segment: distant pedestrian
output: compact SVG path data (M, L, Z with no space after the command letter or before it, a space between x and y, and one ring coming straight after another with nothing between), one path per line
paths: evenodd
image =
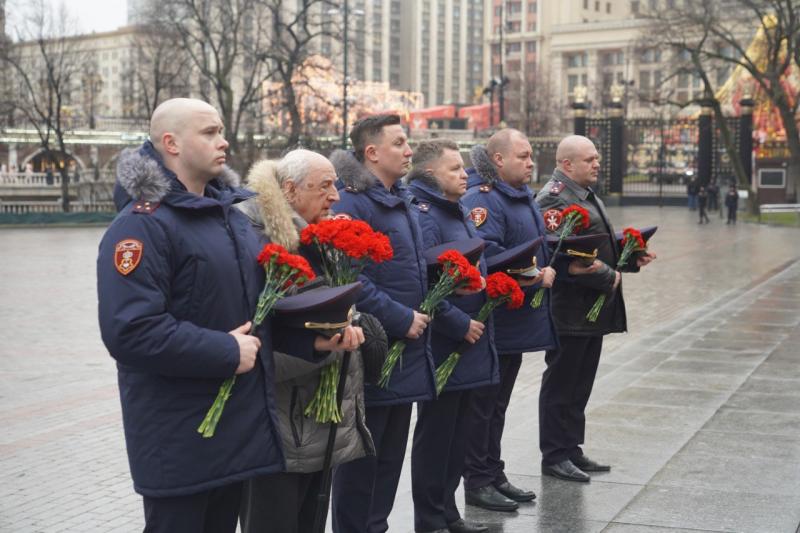
M699 184L697 178L693 177L687 184L687 190L688 206L690 211L693 211L697 209L697 207Z
M698 192L697 203L699 211L699 224L709 223L709 218L707 215L706 209L708 202L708 194L705 187L701 186Z
M54 183L54 175L51 167L47 167L45 174L45 180L47 185L53 185Z
M720 190L719 186L716 181L716 179L712 179L708 185L707 189L708 197L708 211L714 211L719 209L719 196Z
M727 220L726 224L735 224L736 220L738 205L738 192L735 184L731 184L726 195L725 200L725 205L727 209Z

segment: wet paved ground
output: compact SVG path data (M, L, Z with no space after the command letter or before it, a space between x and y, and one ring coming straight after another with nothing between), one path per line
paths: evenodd
M616 226L658 224L660 228L652 244L660 259L640 274L623 277L631 333L607 337L599 375L588 411L587 454L615 465L611 473L595 476L589 485L573 484L539 476L537 396L544 361L541 353L526 355L510 409L503 451L512 482L537 491L538 499L512 514L489 513L467 506L465 517L490 524L495 532L585 532L642 533L714 531L797 533L800 522L800 230L744 225L729 227L716 218L707 226L698 226L693 215L681 208L627 208L611 210ZM94 261L102 228L0 230L0 478L0 532L68 531L81 532L140 531L143 523L140 500L132 491L124 448L114 366L103 347L97 330ZM392 531L411 532L413 523L408 471L404 472L391 522Z

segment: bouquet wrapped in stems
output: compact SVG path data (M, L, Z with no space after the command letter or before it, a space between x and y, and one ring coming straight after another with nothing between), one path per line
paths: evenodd
M278 300L283 297L292 286L298 286L316 277L306 259L298 255L288 253L286 249L276 244L268 244L263 247L256 260L262 265L265 271L265 284L259 296L256 310L249 333L252 335L270 312ZM197 430L205 438L213 437L226 403L230 396L236 380L236 374L224 381L212 405Z
M548 266L552 266L562 245L564 238L589 227L590 221L590 217L588 211L584 208L576 204L572 204L560 211L561 225L561 229L556 247L552 254ZM531 301L531 307L536 308L540 307L542 303L545 289L544 287L539 287Z
M524 301L524 294L516 281L503 272L497 272L488 276L486 280L486 289L487 299L479 311L475 320L484 324L493 310L505 303L508 309L515 309L521 307ZM458 349L450 354L444 362L436 369L435 376L437 395L440 394L453 372L462 354L470 345L464 341Z
M427 293L419 308L421 312L433 318L437 306L446 298L458 289L464 289L472 291L480 291L483 284L480 272L459 252L455 250L447 250L437 257L438 263L442 266L441 273L437 281ZM406 345L405 341L399 340L394 342L390 348L381 371L381 375L378 385L387 389L394 366L400 359Z
M321 259L321 268L331 286L342 286L356 281L359 275L369 262L380 263L392 259L393 252L389 238L385 235L372 229L366 222L359 220L350 220L330 219L309 225L301 231L300 241L303 245L316 247ZM338 359L321 370L320 382L314 396L304 410L305 417L313 415L318 423L341 422L341 413L338 405L337 392L341 367L341 363Z
M623 236L620 243L622 249L615 270L619 271L626 265L628 261L635 252L646 252L647 246L641 232L635 228L629 227L623 230ZM598 296L598 297L586 316L587 320L592 323L596 321L606 301L606 296L604 293Z

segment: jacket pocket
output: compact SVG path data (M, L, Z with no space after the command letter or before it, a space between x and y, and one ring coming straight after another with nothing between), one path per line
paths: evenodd
M292 388L290 405L289 422L295 446L299 448L302 444L301 436L303 424L303 407L299 405L298 390L298 386L293 386Z

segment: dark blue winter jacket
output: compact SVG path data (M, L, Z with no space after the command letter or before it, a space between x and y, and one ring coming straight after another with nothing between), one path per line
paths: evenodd
M190 193L165 166L149 142L139 149L126 150L119 156L118 175L120 211L100 242L97 266L100 332L107 348L116 361L127 449L135 490L145 496L162 497L192 494L258 475L282 471L284 466L272 395L272 348L313 359L313 334L295 331L273 338L267 318L259 332L263 343L255 369L238 377L213 438L203 438L197 430L224 379L234 375L239 363L239 346L228 332L252 319L265 271L256 261L260 238L244 215L231 205L252 195L232 184L233 173L226 173L206 185L204 197Z
M412 340L405 337L413 320L413 310L418 310L427 290L426 264L423 255L424 246L419 224L419 213L413 209L405 188L398 182L390 191L362 164L350 152L338 150L329 157L339 177L340 199L332 208L337 215L363 220L375 230L388 235L393 249L393 259L384 263L367 265L360 278L362 289L359 297L358 308L377 317L386 331L390 345L398 339L407 343L401 361L395 366L387 389L367 384L365 388L365 399L368 406L392 405L432 399L436 393L429 342L429 327L421 338Z
M422 173L414 172L408 176L409 190L420 213L420 224L426 249L450 242L478 237L477 231L467 212L460 203L451 201L445 198L433 177ZM433 358L437 368L454 351L459 348L468 330L471 317L475 318L486 299L485 291L474 295L452 296L443 302L437 310L432 325L431 345ZM497 354L494 344L493 320L490 316L483 334L479 340L464 351L444 390L451 391L485 386L499 381ZM482 275L486 276L485 258L481 256L479 266Z
M479 234L486 242L485 255L490 257L513 247L545 235L546 231L541 213L534 199L534 195L527 185L517 188L510 186L500 178L484 146L476 145L471 152L472 168L468 169L468 190L461 202L471 213ZM524 288L525 300L521 308L509 310L502 306L494 311L496 348L500 355L546 350L557 347L557 338L550 310L550 290L546 291L542 305L535 309L530 306L530 301L538 288L537 286ZM542 246L536 254L537 264L541 267L547 266L551 255L546 246Z

